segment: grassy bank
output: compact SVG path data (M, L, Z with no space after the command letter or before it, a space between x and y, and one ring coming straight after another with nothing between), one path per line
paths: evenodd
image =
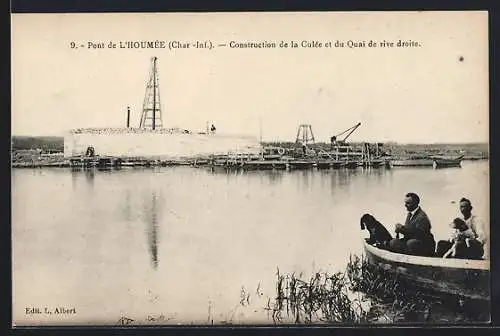
M55 136L12 136L12 150L21 150L40 149L44 152L63 152L64 148L64 138Z

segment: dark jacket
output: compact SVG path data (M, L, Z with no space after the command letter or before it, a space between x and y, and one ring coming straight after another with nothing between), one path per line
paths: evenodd
M404 236L404 240L416 239L428 242L434 241L434 237L431 231L431 223L428 217L424 211L420 207L418 209L408 222L407 220L400 231Z

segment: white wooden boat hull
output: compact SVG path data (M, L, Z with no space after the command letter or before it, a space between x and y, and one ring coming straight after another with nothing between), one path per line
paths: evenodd
M420 288L426 289L432 291L470 299L485 300L490 300L490 265L489 260L447 259L435 257L428 257L414 256L394 253L389 251L380 249L369 244L365 241L363 242L366 255L369 261L387 271L393 272L403 277Z

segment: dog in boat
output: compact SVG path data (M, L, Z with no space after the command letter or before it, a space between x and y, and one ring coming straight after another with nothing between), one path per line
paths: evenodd
M361 230L368 230L371 236L367 240L367 242L381 248L388 248L389 243L392 239L392 237L388 230L384 226L384 225L377 220L370 214L365 214L361 217L360 222Z
M457 248L460 244L464 244L470 247L469 239L473 239L474 235L473 231L468 227L464 220L456 217L450 225L454 231L450 240L453 244L449 250L444 254L442 258L447 258L451 257L453 258L457 257ZM463 237L460 239L457 237L459 232L463 234Z

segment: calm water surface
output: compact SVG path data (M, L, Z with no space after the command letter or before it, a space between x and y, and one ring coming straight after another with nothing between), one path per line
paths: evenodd
M343 271L351 253L362 253L361 238L367 234L359 230L359 217L370 212L392 231L396 222L403 222L406 216L403 201L404 194L412 190L421 196L421 205L431 219L436 239L443 238L448 234L447 224L457 214L457 200L464 196L472 200L476 214L489 218L489 163L482 162L463 162L462 168L439 169L411 168L278 172L212 172L208 169L182 167L168 168L74 171L64 169L12 170L13 299L13 319L16 324L116 324L120 317L132 318L135 323L271 323L264 308L268 298L275 295L276 270L309 274L315 271ZM35 316L24 313L28 307L52 310L58 307L75 308L76 314L65 315L41 314ZM248 305L242 306L239 301L242 293L249 294Z

